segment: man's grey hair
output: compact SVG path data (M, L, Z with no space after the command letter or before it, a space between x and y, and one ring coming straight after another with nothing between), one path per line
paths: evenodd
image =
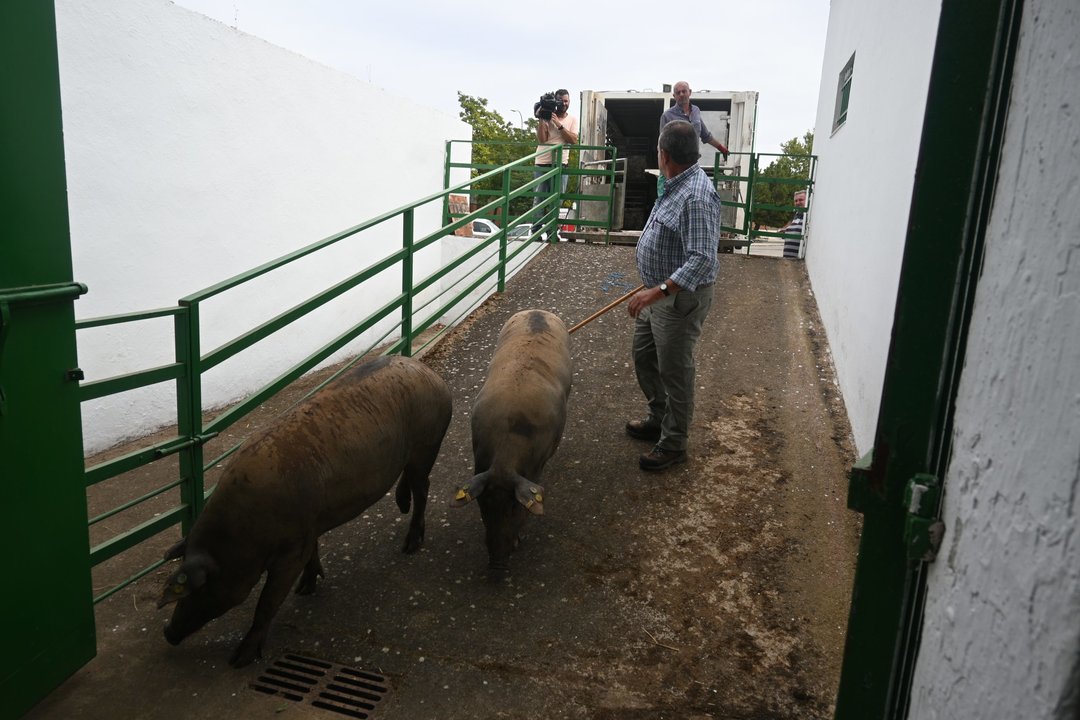
M695 164L700 157L698 134L693 125L685 120L674 120L665 125L659 136L658 148L665 151L677 165L688 165Z

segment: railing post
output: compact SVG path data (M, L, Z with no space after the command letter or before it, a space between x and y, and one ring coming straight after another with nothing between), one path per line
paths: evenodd
M179 462L181 501L189 508L182 521L182 534L186 537L205 504L202 435L200 342L199 323L199 306L197 302L186 304L180 302L185 311L177 314L174 321L175 333L175 360L185 368L176 382L178 435L194 442L179 452Z
M610 233L613 226L616 212L616 200L618 196L616 184L617 185L619 176L617 164L618 160L617 148L611 146L610 181L611 190L608 205L608 216L607 227L605 230L605 242L610 241Z
M552 181L553 182L552 193L556 198L555 207L554 232L548 232L548 241L552 243L558 242L558 234L561 208L563 199L562 186L564 172L562 163L563 145L558 145L553 147L552 157L553 165L556 169L556 174Z
M752 153L750 157L746 199L746 237L748 241L747 251L748 255L753 236L753 213L754 188L756 181L758 158L758 154Z
M448 190L450 186L452 153L452 140L446 140L444 146L444 176L443 191ZM445 226L450 224L449 192L444 192L442 200L443 209L442 210L442 225Z
M414 211L411 207L403 212L403 247L405 251L405 255L402 261L402 292L404 297L401 311L402 315L401 327L403 344L401 354L406 357L410 357L412 353L412 340L413 280L414 268L413 264L414 220Z
M509 224L509 196L511 183L510 170L506 169L503 173L502 184L503 228L500 240L498 280L497 291L501 293L505 291L506 275L507 249L508 234L510 229Z

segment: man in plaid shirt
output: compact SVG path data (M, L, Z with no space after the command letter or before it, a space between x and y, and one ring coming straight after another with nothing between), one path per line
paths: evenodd
M661 470L687 459L688 432L693 413L694 387L694 349L713 299L714 284L719 266L717 255L720 226L721 202L710 179L696 163L700 157L697 131L691 123L679 120L665 125L658 142L659 167L666 180L665 194L656 202L636 247L637 266L645 288L632 297L627 308L635 320L633 355L637 379L649 405L646 419L627 422L625 431L632 437L655 443L653 449L638 459L643 470Z

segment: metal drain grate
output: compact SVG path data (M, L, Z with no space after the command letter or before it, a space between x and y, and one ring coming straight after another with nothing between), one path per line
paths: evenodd
M295 654L287 654L272 663L250 686L257 691L298 702L305 702L311 706L353 718L367 719L389 691L387 680L381 675Z

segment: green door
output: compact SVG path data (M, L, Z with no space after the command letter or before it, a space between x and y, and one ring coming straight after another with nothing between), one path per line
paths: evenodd
M0 512L0 563L4 578L0 607L4 651L0 657L0 717L18 717L95 655L96 651L83 468L73 302L86 288L73 283L66 192L54 4L37 0L8 0L0 5L0 76L4 103L0 118L0 222L4 228L0 248Z
M985 227L991 205L1020 18L1021 0L943 0L938 29L889 352L873 452L852 471L848 505L865 516L855 579L836 712L837 720L906 719L922 623L926 563L932 559L942 528L936 521L943 492L940 482L949 458L954 403L983 250Z

